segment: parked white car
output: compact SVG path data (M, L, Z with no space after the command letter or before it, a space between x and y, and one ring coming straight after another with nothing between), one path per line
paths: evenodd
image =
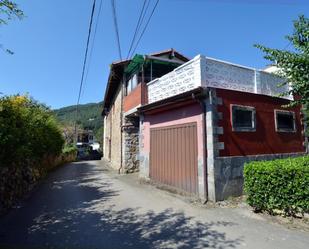
M100 144L97 142L92 142L94 143L89 143L89 146L91 146L93 150L99 150L100 148Z

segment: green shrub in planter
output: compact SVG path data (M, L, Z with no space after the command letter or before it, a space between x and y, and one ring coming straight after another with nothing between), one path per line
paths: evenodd
M247 200L250 205L255 208L256 211L266 211L272 214L277 211L280 211L287 215L294 215L297 213L309 213L309 156L302 157L282 159L270 161L255 161L245 164L244 171L244 189L247 196Z

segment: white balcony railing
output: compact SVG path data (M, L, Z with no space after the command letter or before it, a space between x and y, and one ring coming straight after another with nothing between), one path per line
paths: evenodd
M152 103L196 88L201 86L208 87L220 88L239 91L259 94L273 96L277 96L282 93L288 91L288 85L278 87L283 81L283 79L275 75L263 71L234 64L198 55L193 59L175 69L171 72L163 76L148 83L148 103ZM292 99L292 96L286 96L287 99Z
M210 58L206 58L206 68L205 72L206 76L206 87L211 87L220 88L239 91L259 94L271 96L278 96L283 93L287 92L289 89L289 85L284 85L279 87L280 84L284 83L284 79L277 76L273 74L252 68L242 66ZM292 96L285 96L284 98L288 99L292 99Z
M185 92L201 86L201 77L200 66L201 60L199 56L198 56L193 59L175 69L171 72L159 78L152 81L147 84L148 90L148 103L151 103Z

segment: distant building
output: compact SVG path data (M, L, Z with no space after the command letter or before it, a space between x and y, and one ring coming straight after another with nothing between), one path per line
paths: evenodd
M83 131L79 131L78 134L77 142L80 143L92 143L94 142L94 138L93 131L91 130L81 130Z

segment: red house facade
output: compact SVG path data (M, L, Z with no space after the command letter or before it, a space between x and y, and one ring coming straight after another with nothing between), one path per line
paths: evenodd
M140 177L169 187L178 192L192 195L204 200L218 201L233 196L241 195L243 191L243 171L244 163L253 160L265 160L306 154L306 139L304 133L303 115L300 107L287 108L283 107L292 100L292 96L277 97L288 89L286 84L279 89L278 85L283 79L263 71L205 57L199 55L171 70L160 77L156 77L143 85L136 86L131 92L132 99L125 97L123 107L128 119L133 114L137 121L133 127L137 128L138 146L138 167ZM133 105L137 112L129 110Z

